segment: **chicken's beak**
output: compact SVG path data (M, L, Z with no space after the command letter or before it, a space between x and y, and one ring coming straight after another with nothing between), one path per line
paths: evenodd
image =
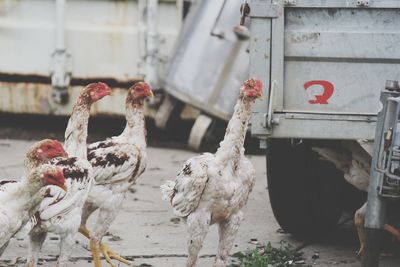
M150 90L149 97L152 98L154 97L153 91Z
M58 186L61 188L65 191L67 191L68 188L66 183L62 184L64 185Z

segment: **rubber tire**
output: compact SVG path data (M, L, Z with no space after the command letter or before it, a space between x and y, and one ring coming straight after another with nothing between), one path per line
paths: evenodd
M335 168L333 164L320 160L315 152L311 151L311 146L305 143L294 146L287 139L274 139L269 141L267 152L267 176L270 201L274 215L279 224L285 231L303 239L313 239L322 234L326 235L331 230L336 226L343 210L343 191L347 185L342 173Z

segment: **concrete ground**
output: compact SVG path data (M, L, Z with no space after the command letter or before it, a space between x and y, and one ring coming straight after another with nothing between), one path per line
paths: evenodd
M167 203L162 201L159 189L164 180L174 178L184 161L195 154L187 151L170 149L163 149L151 147L148 151L148 165L147 170L139 179L137 184L128 195L120 212L104 241L117 251L130 259L134 259L135 265L169 267L184 266L186 251L186 227L179 219L174 217ZM265 160L263 156L249 156L257 171L257 180L256 185L244 210L245 218L239 231L232 253L254 248L256 242L263 244L270 242L277 246L281 240L286 240L301 250L304 254L306 264L317 266L360 266L360 261L354 257L358 242L351 221L343 224L333 233L327 233L327 237L317 243L306 243L292 239L290 235L283 233L275 220L270 207L267 191ZM26 150L33 142L10 140L0 140L0 178L16 178L21 175L23 167L23 158ZM0 262L0 266L6 266L5 261L19 262L15 266L22 266L27 253L27 238L23 233L12 239ZM205 241L198 266L211 266L217 247L217 227L212 227ZM71 266L92 266L87 241L78 234L75 248L72 255ZM58 253L58 237L49 235L42 250L41 259L41 266L55 266L55 257ZM385 255L381 262L381 266L400 266L400 259L390 255Z

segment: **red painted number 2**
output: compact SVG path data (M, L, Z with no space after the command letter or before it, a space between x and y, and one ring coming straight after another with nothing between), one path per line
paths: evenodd
M331 82L323 80L313 80L305 83L304 86L305 90L306 90L313 86L321 86L323 87L323 91L321 95L316 95L314 99L307 101L311 104L328 104L328 100L333 94L334 90L334 86Z

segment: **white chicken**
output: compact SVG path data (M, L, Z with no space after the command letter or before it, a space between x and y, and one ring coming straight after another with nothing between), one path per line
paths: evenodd
M47 162L51 159L55 157L63 157L67 155L61 143L56 140L44 139L36 143L28 149L25 159L25 175L30 173L33 169ZM3 191L7 191L8 187L12 185L13 189L16 185L19 189L22 183L24 187L29 185L29 181L27 181L25 176L23 176L20 182L13 180L2 180L0 183ZM21 219L22 223L21 227L26 224L27 218L25 217ZM1 246L1 252L7 247L7 243L2 245ZM34 203L31 207L33 208L37 208L38 203Z
M69 155L69 158L56 158L50 161L51 164L62 167L68 189L66 192L55 187L48 187L49 191L48 195L41 203L38 210L32 218L32 229L29 235L30 240L29 253L27 263L29 267L37 266L38 256L39 252L48 232L54 233L60 235L60 254L58 260L57 266L63 267L68 265L69 256L72 250L75 235L78 231L80 223L83 205L90 190L93 179L92 168L90 164L87 160L87 148L86 144L88 123L91 105L105 96L111 93L110 87L103 83L94 83L86 86L81 92L74 107L65 132L65 148Z
M250 79L245 82L241 88L238 101L234 109L234 113L228 125L224 139L215 154L206 153L190 159L186 162L174 181L169 181L161 187L163 199L170 201L175 215L186 219L189 234L187 267L192 267L196 266L198 255L210 225L219 223L219 241L218 252L213 266L226 266L229 253L233 245L234 239L238 230L243 217L241 210L246 203L255 182L255 170L251 163L244 155L244 143L253 104L262 94L262 84L260 80Z
M64 176L61 168L47 164L45 164L31 170L29 174L20 181L6 180L0 180L0 256L7 246L8 242L28 221L30 217L36 210L41 201L46 195L48 191L44 186L49 185L53 185L66 190Z
M139 176L144 172L146 165L147 158L146 153L146 136L145 117L143 111L144 100L148 97L153 95L149 85L143 82L138 82L129 89L126 99L126 126L123 132L119 135L100 142L93 143L88 148L88 159L93 167L95 181L85 204L82 216L82 224L80 228L80 232L90 239L93 258L96 267L101 266L99 251L103 254L108 263L113 266L111 259L115 259L128 264L130 263L102 243L101 241L120 210L127 191L136 181ZM93 231L89 231L86 227L86 223L90 215L99 208L99 214L95 223Z

